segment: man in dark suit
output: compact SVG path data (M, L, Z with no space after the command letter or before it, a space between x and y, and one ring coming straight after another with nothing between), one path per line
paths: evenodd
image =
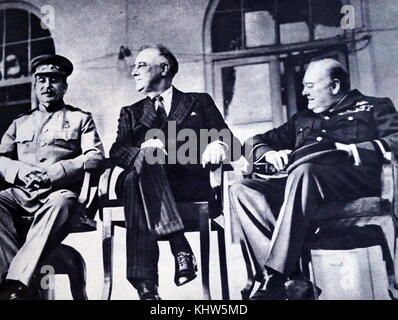
M132 74L135 79L137 91L146 94L146 98L130 106L122 108L119 121L117 138L110 151L110 158L114 164L125 169L117 181L116 189L118 196L123 198L125 211L127 230L127 278L138 291L140 299L160 299L158 292L158 271L157 267L159 255L157 240L168 240L175 259L175 282L177 286L183 285L196 277L197 268L195 259L189 244L184 235L184 228L181 217L184 213L177 210L176 201L208 201L210 192L209 171L205 164L217 164L226 159L232 150L232 135L209 94L193 93L183 93L172 86L172 80L178 70L178 62L172 53L165 47L159 45L155 47L142 47L136 59ZM225 132L220 137L217 133L214 139L200 139L203 129L212 129ZM186 146L190 155L186 157Z
M369 196L378 196L381 192L381 174L383 155L387 151L398 152L398 115L391 100L387 98L366 97L357 90L349 91L349 76L340 63L332 59L322 59L311 63L306 71L303 82L304 88L302 94L308 98L308 110L296 114L287 122L281 126L265 133L254 136L250 141L254 163L264 161L273 165L278 171L287 168L288 177L276 179L249 179L238 182L231 186L231 201L251 250L258 272L263 278L262 284L252 299L286 299L287 293L285 286L292 283L289 278L304 287L308 287L307 293L312 292L309 281L300 277L296 268L306 235L312 230L312 222L317 219L319 205L324 201L349 200Z

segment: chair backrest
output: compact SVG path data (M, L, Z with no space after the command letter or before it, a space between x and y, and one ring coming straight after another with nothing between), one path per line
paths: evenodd
M213 187L209 201L204 205L204 202L193 202L177 203L177 206L184 212L190 211L186 218L187 222L191 225L189 229L195 229L196 222L192 222L192 226L190 220L194 221L193 217L198 216L199 212L205 208L208 210L209 218L213 219L223 214L223 205L222 207L223 195L222 190L224 182L223 178L224 178L223 172L233 170L231 165L222 165L221 170L221 185L219 186ZM123 170L123 169L113 165L109 159L105 159L104 171L100 178L98 190L98 196L99 206L105 208L115 208L122 207L123 203L121 199L117 199L114 191L117 178ZM210 170L213 172L220 167L211 165ZM116 215L116 220L121 222L122 218ZM100 216L102 213L100 209Z
M397 155L392 153L391 166L391 176L392 184L391 182L392 188L392 193L391 191L392 197L392 201L391 199L393 213L394 217L398 220L398 198L397 200L398 192L398 159Z
M85 174L78 200L79 204L77 207L78 212L74 213L77 219L73 219L70 224L69 229L69 233L87 232L96 230L96 223L94 220L96 214L98 210L99 203L98 194L98 190L101 176L104 171L104 167L87 166L85 170Z

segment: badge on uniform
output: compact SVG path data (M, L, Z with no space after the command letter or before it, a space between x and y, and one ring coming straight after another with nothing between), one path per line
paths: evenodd
M69 129L70 128L70 124L69 121L65 121L63 124L62 128L65 129Z
M364 111L369 112L375 107L372 105L368 104L368 102L364 101L357 103L355 109L351 109L338 113L338 115L343 115L351 113L363 112Z

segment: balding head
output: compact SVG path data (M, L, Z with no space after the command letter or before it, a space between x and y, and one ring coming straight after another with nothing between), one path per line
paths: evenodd
M337 61L333 59L328 58L324 59L316 60L310 63L306 71L303 81L304 88L302 94L308 98L308 108L317 114L325 111L332 107L335 103L341 99L349 89L349 77L343 66Z
M324 71L325 73L331 80L336 79L340 81L340 90L345 93L350 90L350 86L349 75L343 65L338 61L334 59L330 58L325 58L323 59L316 59L311 62L307 69L311 66L318 68L320 72Z

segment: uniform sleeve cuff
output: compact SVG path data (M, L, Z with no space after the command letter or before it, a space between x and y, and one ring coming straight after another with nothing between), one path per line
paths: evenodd
M51 181L52 185L57 185L59 181L61 181L66 178L66 173L64 168L61 162L56 162L58 163L54 163L48 170L47 173Z
M11 184L14 184L20 168L24 165L22 162L17 161L13 161L8 167L5 171L5 173L4 177L5 181Z
M350 144L351 149L354 160L354 164L355 166L359 166L362 163L360 158L358 150L355 144Z

